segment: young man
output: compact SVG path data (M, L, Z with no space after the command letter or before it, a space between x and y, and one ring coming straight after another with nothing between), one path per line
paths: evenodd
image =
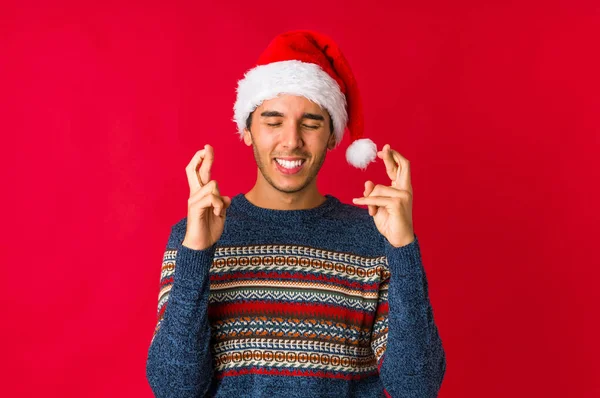
M370 140L362 139L362 119L357 89L346 61L333 41L315 32L299 31L283 34L274 39L256 65L239 83L234 112L241 138L253 149L258 168L256 184L249 192L229 198L220 194L217 182L210 177L215 152L209 144L196 153L186 168L190 193L187 216L172 227L164 256L158 307L158 320L147 357L147 378L156 397L436 397L445 373L446 357L429 302L427 281L412 223L412 192L409 161L386 144L378 153ZM353 202L368 206L368 210L339 202L333 195L320 195L315 182L328 150L335 149L347 127L355 141L347 152L349 163L363 168L376 156L384 160L391 185L365 184L364 197Z

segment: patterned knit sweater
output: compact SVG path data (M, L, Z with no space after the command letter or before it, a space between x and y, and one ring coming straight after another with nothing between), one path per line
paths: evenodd
M446 359L429 300L427 280L421 260L418 237L406 246L395 248L380 234L366 209L343 203L333 196L326 194L326 201L316 208L299 210L273 210L255 206L239 193L228 208L224 232L216 244L204 250L193 250L182 245L186 230L186 218L173 226L165 249L160 280L157 322L148 352L145 374L156 397L271 397L365 397L436 397L445 373Z

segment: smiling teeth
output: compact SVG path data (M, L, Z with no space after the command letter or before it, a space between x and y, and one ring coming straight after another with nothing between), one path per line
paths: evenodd
M288 161L279 159L276 158L275 160L282 166L288 169L292 169L300 166L303 162L303 160L292 161Z

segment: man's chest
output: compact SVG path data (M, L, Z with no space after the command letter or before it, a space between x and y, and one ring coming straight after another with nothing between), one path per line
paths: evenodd
M357 255L293 245L261 245L263 246L218 247L210 271L209 316L213 341L212 348L218 371L250 363L267 366L312 364L316 366L330 366L358 369L373 368L373 357L370 345L371 332L378 301L380 282L386 276L385 257L362 257Z

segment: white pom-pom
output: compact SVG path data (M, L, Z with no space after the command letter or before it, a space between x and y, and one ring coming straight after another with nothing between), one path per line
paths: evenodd
M377 153L377 148L375 143L371 140L367 138L355 140L347 149L346 154L346 158L349 164L355 167L362 169L366 169L368 164L376 159Z

